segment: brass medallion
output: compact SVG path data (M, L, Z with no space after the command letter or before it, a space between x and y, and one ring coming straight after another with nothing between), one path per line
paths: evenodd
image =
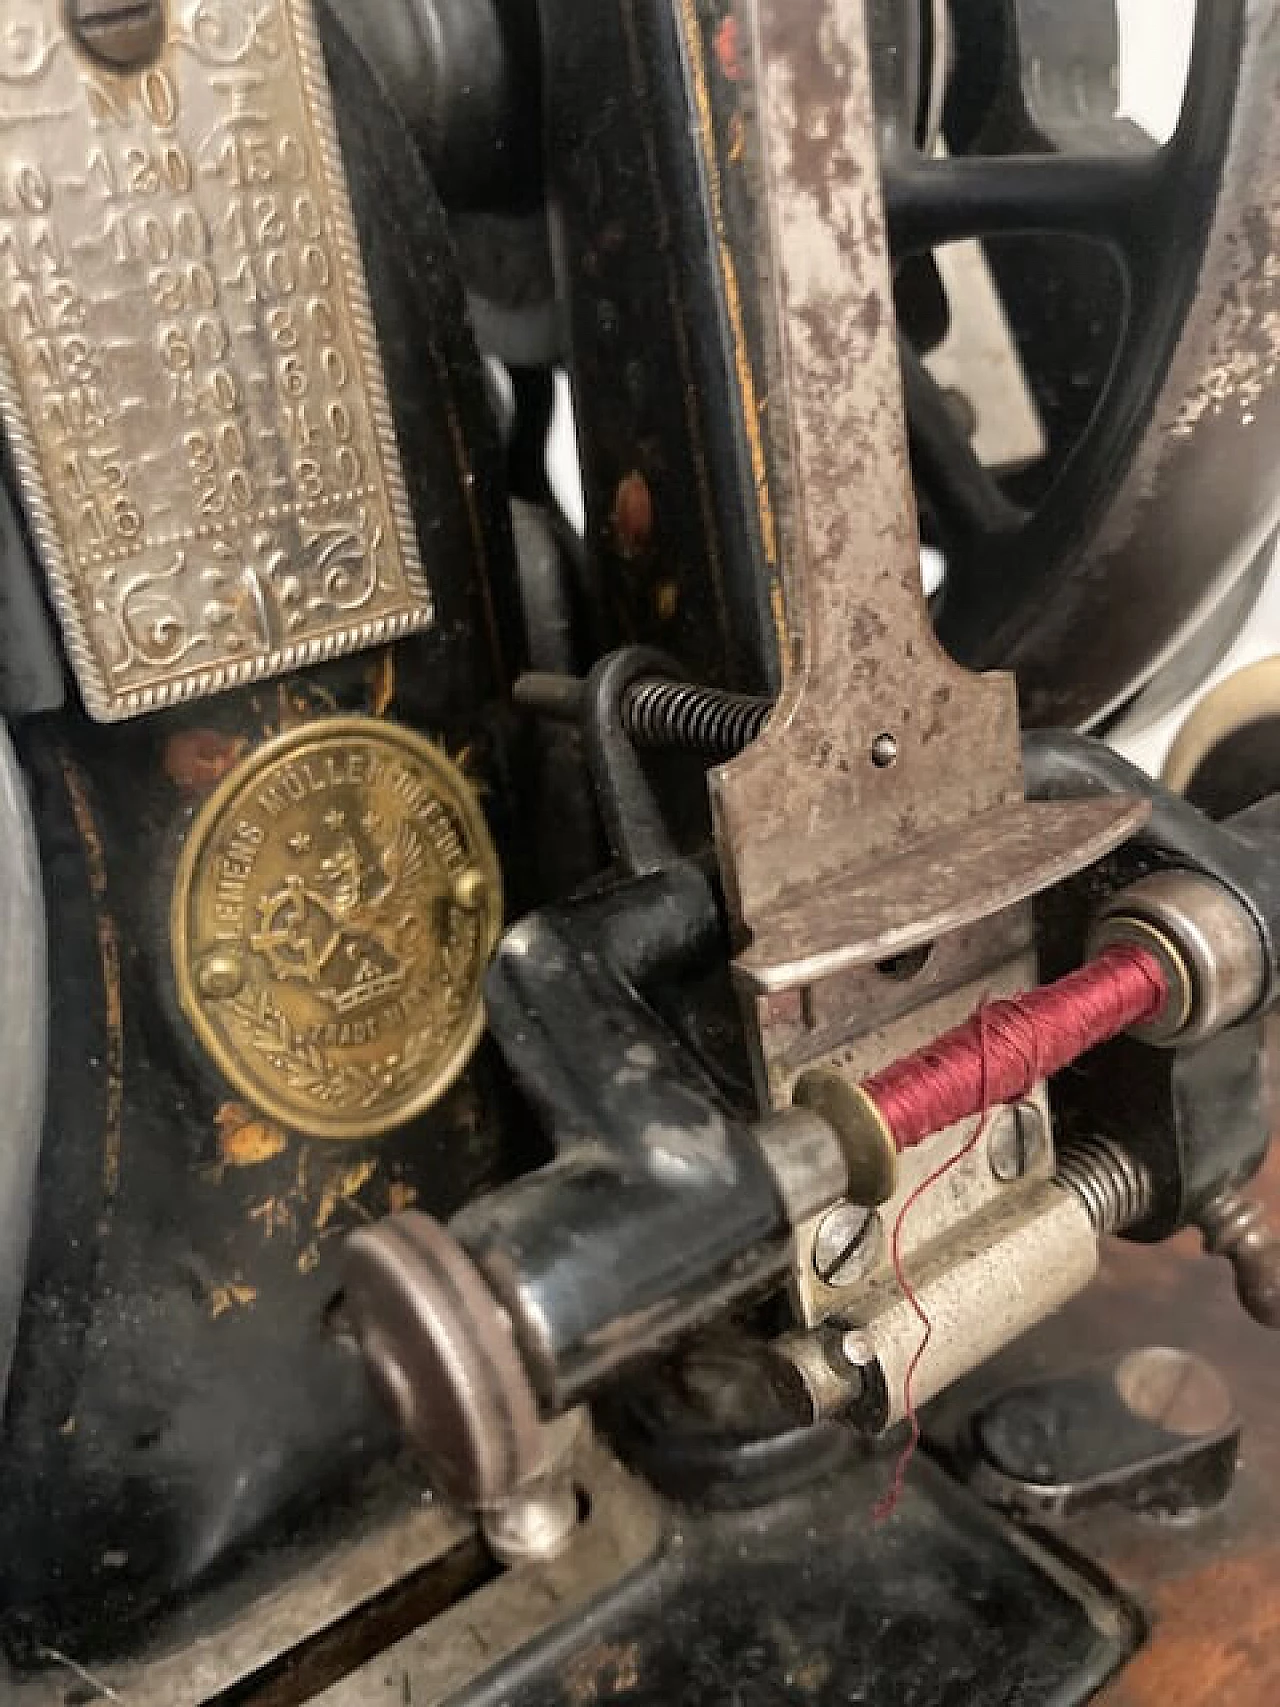
M193 825L178 871L170 926L179 999L199 1038L230 1082L250 1101L297 1132L326 1139L360 1139L397 1127L429 1108L462 1072L483 1031L482 980L502 927L501 872L483 815L462 772L437 746L405 729L364 716L313 723L266 743L237 768L203 807Z
M0 414L28 519L86 705L97 719L121 719L366 648L430 626L434 609L414 532L311 0L167 0L160 58L121 74L74 44L65 0L0 0Z

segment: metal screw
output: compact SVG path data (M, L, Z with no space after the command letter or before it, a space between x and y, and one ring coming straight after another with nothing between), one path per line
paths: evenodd
M876 737L872 744L871 755L873 763L877 768L886 769L894 765L899 755L899 746L895 737L888 733L882 733Z
M868 1392L878 1360L878 1354L871 1335L860 1329L839 1332L834 1338L826 1341L828 1362L840 1380L847 1386L850 1404L857 1404Z
M1205 1359L1183 1351L1166 1348L1145 1348L1128 1355L1115 1371L1115 1388L1128 1409L1138 1418L1156 1425L1167 1433L1187 1437L1216 1434L1230 1425L1234 1409L1230 1391L1217 1371Z
M201 994L212 1000L229 1000L238 995L244 985L245 975L244 967L239 957L230 951L211 953L201 964L196 976L196 981Z
M1043 1156L1045 1140L1044 1120L1039 1106L1031 1101L1018 1104L995 1122L988 1144L988 1160L993 1175L999 1183L1010 1184L1025 1177Z
M136 70L153 62L160 53L165 37L165 0L68 0L68 21L73 37L88 54L115 70L124 71Z
M866 1370L876 1363L878 1355L875 1344L870 1335L863 1330L849 1330L843 1336L841 1342L841 1355L847 1364L860 1370Z
M455 903L463 910L469 912L478 911L485 901L487 893L487 882L484 872L475 867L469 867L459 874L454 882L453 889Z
M837 1288L853 1285L869 1271L879 1250L881 1227L880 1218L875 1212L856 1204L844 1203L833 1207L822 1219L815 1234L812 1259L816 1275L827 1286Z

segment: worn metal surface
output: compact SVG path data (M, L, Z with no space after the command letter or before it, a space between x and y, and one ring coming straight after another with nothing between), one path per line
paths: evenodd
M588 1458L580 1477L587 1512L568 1549L551 1561L517 1566L319 1694L308 1707L431 1707L452 1698L558 1625L572 1630L588 1606L624 1583L658 1551L664 1525L663 1510L653 1495L602 1450Z
M455 1593L484 1580L485 1570L473 1543L471 1525L445 1504L423 1501L374 1521L316 1555L304 1556L295 1575L283 1586L269 1588L244 1609L221 1617L198 1605L187 1609L174 1629L162 1630L154 1653L127 1661L86 1662L83 1669L99 1684L99 1699L127 1702L127 1707L202 1707L258 1677L266 1681L282 1659L362 1610L375 1622L378 1600L433 1566L447 1565L446 1586ZM79 1681L70 1655L17 1687L10 1707L65 1707L68 1693ZM425 1603L421 1612L440 1610Z
M553 1413L630 1365L668 1349L681 1337L779 1281L789 1260L790 1228L774 1168L754 1139L752 1123L727 1105L701 1061L654 1005L664 991L713 965L723 940L714 895L702 870L680 862L660 872L532 914L506 934L486 984L490 1028L519 1084L549 1126L557 1156L547 1165L464 1207L449 1229L474 1259L509 1314L540 1401Z
M1252 914L1232 893L1213 880L1190 872L1164 871L1129 886L1107 902L1092 940L1095 949L1115 940L1145 940L1144 929L1166 939L1189 984L1190 1003L1180 1025L1166 1020L1163 1009L1151 1028L1136 1028L1135 1035L1185 1046L1200 1042L1246 1017L1260 1005L1267 981L1266 951Z
M503 917L501 874L489 830L470 783L441 747L407 729L373 718L328 718L291 730L244 758L203 805L186 841L176 875L171 917L174 971L180 1003L204 1046L242 1095L293 1130L328 1139L367 1139L406 1122L433 1105L462 1072L483 1031L482 984Z
M410 1210L356 1232L347 1242L343 1267L343 1314L375 1385L403 1434L425 1457L435 1486L470 1509L491 1509L509 1499L541 1469L542 1457L537 1403L517 1347L510 1320L465 1252L430 1217Z
M590 1434L590 1417L584 1408L569 1412L541 1428L541 1461L533 1477L508 1499L482 1516L485 1543L498 1561L507 1566L549 1562L563 1554L572 1544L586 1506L575 1478L580 1476Z
M145 1658L81 1665L70 1655L44 1656L48 1669L16 1686L11 1707L66 1707L68 1691L84 1685L123 1707L200 1707L231 1700L249 1706L367 1707L383 1701L426 1707L449 1698L520 1648L611 1590L657 1551L664 1520L657 1499L602 1449L584 1444L574 1457L573 1474L586 1514L569 1543L552 1560L528 1561L502 1571L486 1556L472 1526L449 1507L425 1499L417 1507L376 1522L322 1554L305 1558L293 1580L227 1615L197 1603L161 1632Z
M880 202L864 8L830 3L801 8L776 0L759 0L748 9L768 216L767 252L781 381L771 388L769 419L776 454L788 467L792 506L781 536L794 580L790 617L795 662L769 728L746 754L712 775L712 796L723 871L733 907L746 933L758 931L788 894L848 871L855 859L873 868L887 853L1020 796L1015 704L1010 680L972 678L937 647L921 591L884 223ZM883 734L897 742L894 763L878 765L874 748Z
M796 1226L843 1197L849 1186L849 1169L843 1144L830 1122L818 1111L795 1107L762 1120L754 1129L753 1138L769 1166L789 1225Z
M1240 1441L1240 1420L1223 1377L1204 1358L1167 1347L1150 1347L1113 1357L1083 1370L1048 1375L999 1395L974 1418L970 1483L989 1501L1032 1520L1067 1518L1103 1504L1117 1504L1152 1517L1190 1518L1227 1498L1234 1478Z
M738 948L758 1092L763 1102L786 1102L800 1070L822 1062L850 1075L870 1071L991 994L1029 975L1027 896L1131 834L1143 817L1064 820L1050 833L1025 814L1012 683L964 673L938 647L920 588L917 533L908 477L897 338L878 174L865 8L758 0L747 12L762 161L775 368L768 421L789 501L779 535L789 573L789 676L763 735L710 779L715 835ZM1022 1292L1026 1313L993 1310L971 1252L994 1235L1030 1256L1025 1230L1043 1216L1037 1195L1052 1164L1049 1144L1039 1165L1013 1187L1000 1185L980 1156L953 1171L947 1191L927 1194L902 1230L902 1249L942 1291L954 1265L956 1289L946 1297L957 1361L940 1382L964 1368L970 1347L998 1345L988 1330L1018 1331L1084 1282L1094 1238L1078 1202L1056 1204L1058 1221L1079 1223L1071 1254ZM799 1317L809 1330L838 1309L852 1321L888 1319L883 1417L901 1415L903 1373L920 1332L885 1255L851 1286L830 1286L810 1257L821 1223L800 1227L792 1288ZM883 1216L893 1226L917 1188L968 1136L953 1129L903 1163Z
M840 1308L836 1326L840 1335L854 1333L865 1346L865 1358L830 1371L809 1387L815 1418L844 1413L869 1433L881 1433L901 1420L905 1413L907 1370L922 1346L921 1311L933 1326L928 1345L913 1374L911 1394L918 1404L928 1401L1087 1287L1097 1268L1097 1233L1080 1199L1051 1182L969 1219L950 1238L942 1231L910 1268L917 1308L906 1299L894 1274L882 1272L871 1282L860 1285ZM792 1359L804 1380L816 1365L812 1343L827 1344L829 1331L822 1328L779 1341L778 1350Z
M421 568L310 0L267 0L249 7L181 0L170 7L164 56L138 73L112 74L72 44L60 0L23 0L24 18L0 40L0 233L6 282L0 304L0 405L27 512L86 704L97 718L121 718L393 639L432 623L434 602Z
M854 1202L839 1204L821 1217L813 1241L812 1261L817 1276L826 1286L839 1287L853 1284L864 1276L882 1254L884 1233L883 1224L875 1212Z
M594 1605L580 1621L519 1654L462 1697L470 1707L588 1707L615 1701L639 1707L720 1707L731 1701L757 1707L844 1707L945 1707L981 1702L986 1707L1071 1707L1087 1698L1130 1652L1140 1633L1134 1609L1066 1564L979 1515L970 1499L922 1461L891 1523L876 1525L870 1515L890 1472L886 1462L846 1460L838 1467L748 1511L677 1515L668 1544L650 1566ZM342 1707L399 1707L420 1700L416 1673L408 1671L409 1689L399 1696L403 1673L371 1669L367 1694L341 1695Z
M902 955L1022 902L1087 867L1129 839L1143 826L1149 810L1145 802L1117 797L1109 801L1015 802L987 811L918 842L913 840L890 862L842 873L784 898L757 923L750 944L735 960L734 973L754 994L780 994ZM858 846L846 830L846 848Z

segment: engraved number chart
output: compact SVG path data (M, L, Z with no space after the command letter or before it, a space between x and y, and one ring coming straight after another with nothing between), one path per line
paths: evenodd
M125 76L96 65L68 39L61 0L4 0L0 24L0 411L32 531L86 704L96 718L114 720L317 662L429 626L433 611L414 536L309 0L170 0L166 46L153 66Z

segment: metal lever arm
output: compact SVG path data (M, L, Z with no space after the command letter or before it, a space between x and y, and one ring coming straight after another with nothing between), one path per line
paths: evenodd
M682 864L608 893L536 915L511 931L499 951L487 988L490 1024L517 1078L551 1124L559 1156L551 1165L462 1210L450 1228L485 1273L513 1320L540 1395L555 1410L574 1400L604 1373L722 1308L729 1299L780 1275L788 1257L788 1229L774 1176L746 1126L729 1117L710 1083L640 992L653 977L685 969L723 941L711 887L698 869Z

